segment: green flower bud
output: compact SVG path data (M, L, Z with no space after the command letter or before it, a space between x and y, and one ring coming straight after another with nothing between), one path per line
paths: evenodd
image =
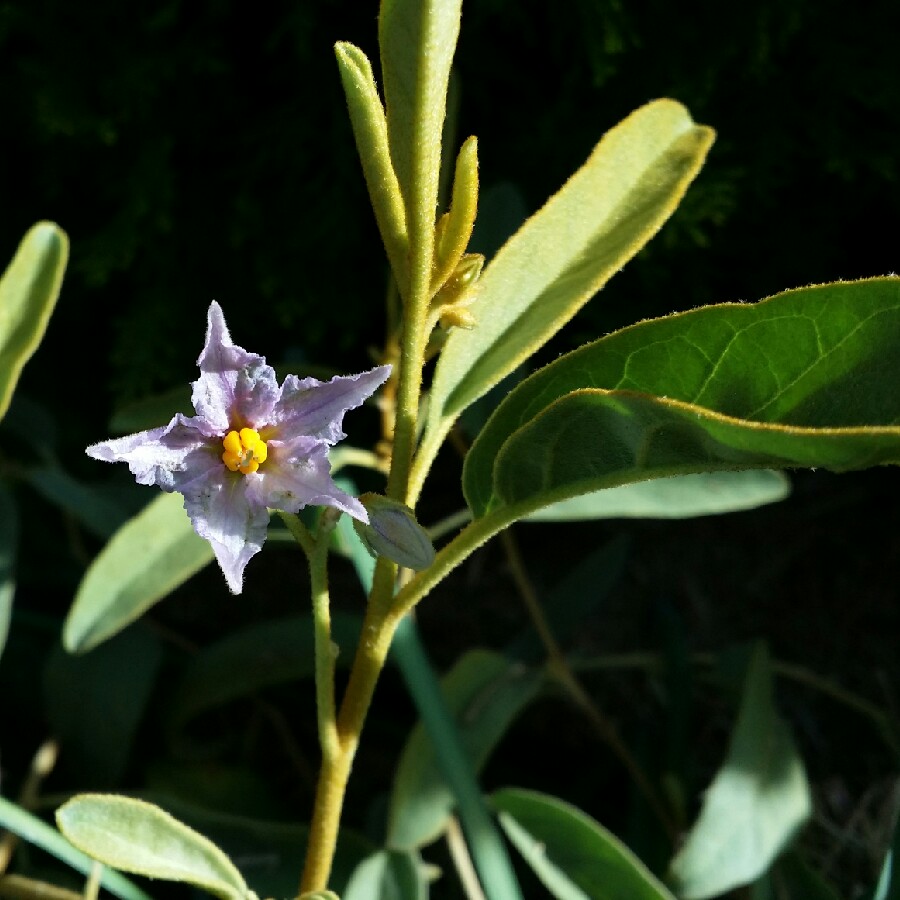
M368 493L358 497L370 517L368 525L354 519L354 528L368 551L373 557L384 556L404 567L416 570L426 569L434 561L435 551L426 532L416 520L412 510L399 502L377 494Z

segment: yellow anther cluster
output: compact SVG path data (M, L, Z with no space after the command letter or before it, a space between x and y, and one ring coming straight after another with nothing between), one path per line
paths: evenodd
M267 458L267 446L257 431L249 428L243 428L239 432L232 430L223 439L224 452L222 456L223 461L229 470L238 471L246 475L257 471L259 467Z

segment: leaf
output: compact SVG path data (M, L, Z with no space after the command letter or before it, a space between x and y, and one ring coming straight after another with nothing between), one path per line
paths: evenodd
M518 714L536 697L542 686L543 675L488 651L476 650L466 654L442 680L446 701L455 717L461 740L476 772L483 766L491 752ZM415 726L405 746L396 771L390 800L387 844L392 848L409 849L421 846L435 840L443 831L454 807L453 795L440 773L433 744L420 723Z
M526 379L502 402L472 446L464 466L464 493L477 518L502 505L522 504L522 514L572 496L645 479L694 472L756 468L820 467L841 471L900 461L900 394L895 389L900 372L900 278L889 277L791 290L752 305L725 304L638 323L570 353Z
M461 0L382 0L379 18L379 38L389 144L393 166L405 204L410 247L432 247L435 211L437 207L442 135L450 70L459 32Z
M526 517L526 521L570 521L611 518L648 518L673 519L725 513L754 508L783 499L789 494L790 483L784 474L768 470L749 470L733 472L707 472L643 481L576 496L540 509Z
M706 792L700 816L670 866L676 893L689 900L717 896L733 888L750 883L767 870L811 814L811 797L804 769L785 724L777 714L774 704L771 669L767 652L761 644L753 653L745 681L741 705L726 760Z
M117 635L87 656L72 656L57 644L51 652L44 671L44 709L48 725L65 750L67 762L83 781L99 790L119 783L128 763L134 740L162 662L162 650L157 636L147 629L136 628Z
M308 615L284 617L251 625L231 634L194 655L172 697L169 708L172 730L179 731L193 717L206 710L252 694L267 687L313 676L315 666L312 616ZM356 645L361 625L360 615L335 612L332 616L332 638L343 651L338 655L338 664L349 665L352 659L351 649Z
M472 330L453 329L442 351L435 371L422 452L431 459L457 416L553 336L654 235L673 212L701 166L714 137L711 129L694 124L684 106L666 98L643 106L605 134L583 166L507 242L482 273L476 301L468 308L478 323Z
M622 842L585 813L559 799L535 792L512 788L494 792L491 802L508 837L553 897L563 900L673 900L673 896Z
M354 871L340 900L427 900L428 895L426 882L418 854L393 850L383 850L373 854L361 862Z
M401 282L407 265L406 255L408 248L404 202L390 156L387 123L369 60L361 50L350 43L340 42L334 46L355 139L371 201L381 235L393 269Z
M895 816L894 827L891 843L887 850L876 887L871 895L871 900L900 900L900 848L900 816Z
M95 861L75 848L57 831L35 816L0 796L0 827L7 829L32 845L40 848L87 877L95 867ZM105 870L101 873L100 882L101 886L121 900L152 900L148 895L125 877L114 871Z
M106 865L135 874L191 884L225 900L237 900L253 897L239 872L224 853L210 841L155 805L128 797L112 795L84 794L71 799L57 810L56 817L60 830L79 849Z
M40 222L29 229L19 246L15 256L0 280L0 419L6 414L22 368L37 348L44 334L59 293L68 257L68 237L58 226L49 222Z
M145 509L119 529L89 567L80 585L64 626L63 643L69 652L85 652L121 630L211 561L214 555L209 544L195 533L183 508L181 495L163 493L147 505Z
M0 481L0 654L1 656L7 639L15 590L15 562L17 554L18 534L18 511L13 496L4 483Z

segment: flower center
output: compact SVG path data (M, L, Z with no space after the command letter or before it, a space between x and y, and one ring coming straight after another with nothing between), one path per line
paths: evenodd
M232 430L223 439L224 452L222 456L223 461L230 471L239 471L245 475L256 472L260 465L267 459L267 446L257 431L249 428L242 428L240 432Z

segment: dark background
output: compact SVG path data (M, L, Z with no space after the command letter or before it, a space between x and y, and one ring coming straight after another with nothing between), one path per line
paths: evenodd
M8 259L28 226L42 218L58 221L71 238L71 263L45 342L22 376L19 395L43 408L63 468L89 482L126 483L83 456L83 446L106 436L113 411L193 379L210 299L221 302L236 342L277 362L347 371L368 368L383 339L383 301L387 272L349 128L332 49L335 40L350 40L376 58L376 3L318 1L251 5L224 0L143 3L0 2L0 251ZM547 358L634 320L719 301L754 300L794 286L889 273L897 269L900 6L880 1L856 9L828 0L752 0L741 5L573 0L568 4L466 0L458 55L458 139L479 135L483 189L510 184L531 213L578 167L605 130L650 98L673 96L719 133L706 167L663 232L551 343ZM766 637L776 656L797 662L897 712L898 474L885 469L853 475L798 473L792 499L764 510L684 523L635 522L517 528L531 575L544 594L593 549L622 533L631 541L616 585L578 632L581 653L664 649L681 640L691 651L715 651L752 638ZM1 664L3 793L12 797L37 743L56 727L38 689L75 585L100 543L21 485L20 584L11 640ZM897 759L848 709L793 687L785 700L817 792L817 819L808 838L813 859L841 881L847 897L873 871ZM91 780L64 754L50 787L60 792L95 787L139 790L164 751L155 728L179 655L257 619L295 610L305 577L299 560L276 548L285 565L250 564L245 595L232 599L214 570L205 571L152 613L149 626L166 651L132 750L115 776ZM488 788L512 782L558 793L625 834L619 769L570 707L537 704L506 740L485 775ZM419 624L441 670L473 646L503 647L510 630L526 627L500 548L492 544L422 607ZM361 760L348 822L364 829L415 714L397 677L388 673ZM633 744L652 745L662 689L640 675L593 676L587 682ZM704 693L690 730L696 794L722 756L730 713ZM424 522L459 508L458 461L447 452L424 498ZM563 771L529 767L523 745L545 758L564 755ZM23 464L22 438L1 433L4 461ZM278 814L290 817L309 807L307 784ZM314 769L312 727L292 725ZM375 434L375 417L361 411L358 428ZM862 837L850 827L861 819L872 826Z

